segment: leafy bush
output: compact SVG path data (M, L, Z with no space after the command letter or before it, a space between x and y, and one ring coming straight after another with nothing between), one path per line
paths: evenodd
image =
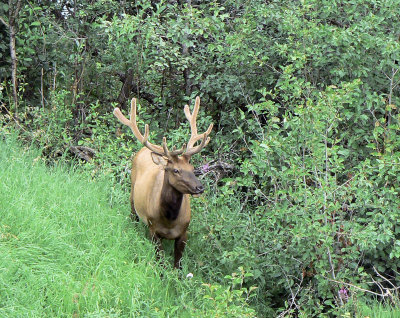
M257 305L262 313L268 310L268 306L287 308L289 313L294 310L313 315L326 310L335 312L344 304L339 292L349 282L363 288L375 290L368 282L379 273L393 276L398 265L399 237L398 187L399 183L399 144L393 140L398 128L397 119L393 119L392 125L382 127L381 121L371 116L366 119L364 113L358 114L363 122L368 122L372 127L369 134L363 136L363 140L354 140L348 133L358 121L353 112L351 117L346 116L349 110L357 107L361 84L358 80L338 87L332 86L323 91L306 92L312 84L299 81L289 73L278 89L282 98L287 99L287 105L283 110L269 98L273 93L266 94L263 102L248 107L253 118L247 119L234 133L246 140L249 153L242 155L239 177L224 180L225 185L218 189L211 203L209 199L195 206L204 211L200 223L196 223L197 232L212 241L211 245L201 244L200 250L207 250L200 256L207 259L198 262L201 269L214 276L208 269L219 268L221 272L229 272L242 265L253 275L246 280L247 286L258 286ZM372 96L369 102L375 111L386 108L382 100ZM385 153L376 153L376 146L385 149ZM359 290L350 288L354 297ZM396 285L400 282L393 278L392 283ZM260 118L267 121L261 125ZM242 119L248 116L242 112Z

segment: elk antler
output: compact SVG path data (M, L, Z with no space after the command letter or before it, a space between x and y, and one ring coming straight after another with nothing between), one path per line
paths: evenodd
M120 122L129 127L130 127L136 138L145 146L152 151L160 155L167 156L170 160L174 156L180 155L184 152L184 148L177 150L175 148L170 152L167 147L166 143L166 139L164 136L162 146L152 144L148 141L149 133L149 126L147 123L145 126L145 132L144 137L140 132L137 126L136 115L136 100L134 97L131 102L131 109L130 120L127 119L122 113L118 107L114 109L113 114L118 118Z
M196 121L198 113L200 102L200 98L196 96L195 105L192 113L190 113L189 105L185 105L184 111L187 119L189 121L191 129L191 136L187 145L186 150L184 154L186 157L190 157L195 154L199 152L209 143L210 139L209 135L213 127L213 124L210 125L205 133L201 134L197 134L197 126ZM194 144L202 138L201 144L195 147L194 148Z
M188 158L199 152L209 143L210 139L208 136L211 132L213 124L210 125L206 132L200 135L197 132L196 120L200 103L200 98L196 97L195 105L192 115L188 105L185 106L184 110L186 117L190 123L191 131L191 135L185 151L185 145L180 149L177 150L174 146L172 151L169 151L167 145L165 136L163 140L162 146L152 144L148 141L149 133L149 125L145 124L145 131L144 136L141 134L137 126L136 117L136 100L134 97L131 102L131 106L130 121L126 118L118 107L114 109L113 113L118 118L120 122L129 127L130 127L136 138L145 146L153 152L165 156L172 161L173 157L183 154ZM194 147L194 144L202 138L200 145Z

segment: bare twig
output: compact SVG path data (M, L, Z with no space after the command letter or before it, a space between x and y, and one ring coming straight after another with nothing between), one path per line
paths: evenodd
M41 103L43 108L45 108L44 97L44 81L43 83L44 70L42 66L41 71L41 87L40 91L41 97Z
M32 133L28 131L21 125L17 119L3 103L1 106L0 104L0 108L4 108L10 117L11 118L13 119L17 126L25 132L29 134L33 134Z
M289 307L284 311L280 313L277 317L278 318L285 317L287 313L289 313L294 307L299 310L299 306L296 302L297 295L298 295L302 288L303 279L304 279L303 275L300 276L300 281L297 285L297 289L294 293L293 291L291 286L290 286L288 278L285 272L286 271L283 271L291 293L289 300L288 298Z
M391 281L378 272L376 268L373 265L373 268L375 272L378 276L384 280L390 285L391 285L394 290L400 289L400 287L396 287Z
M8 29L9 25L0 15L0 22L2 22Z
M393 298L392 296L392 292L397 291L400 287L389 288L385 288L382 284L378 283L374 280L373 279L373 283L377 284L380 289L381 289L382 293L377 293L367 289L365 289L353 284L340 281L326 277L323 277L326 279L332 282L334 282L341 285L345 285L361 291L367 293L384 298L387 297Z

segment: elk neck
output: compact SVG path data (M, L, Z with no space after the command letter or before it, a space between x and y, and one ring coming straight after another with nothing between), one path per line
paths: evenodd
M182 203L183 198L183 194L170 185L168 181L167 173L165 173L164 178L163 185L161 193L161 199L160 206L162 215L167 219L172 221L176 220L179 214Z

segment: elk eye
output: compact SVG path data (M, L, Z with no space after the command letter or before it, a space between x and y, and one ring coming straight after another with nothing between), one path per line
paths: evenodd
M173 169L173 172L176 174L180 173L179 172L179 170L177 169Z

